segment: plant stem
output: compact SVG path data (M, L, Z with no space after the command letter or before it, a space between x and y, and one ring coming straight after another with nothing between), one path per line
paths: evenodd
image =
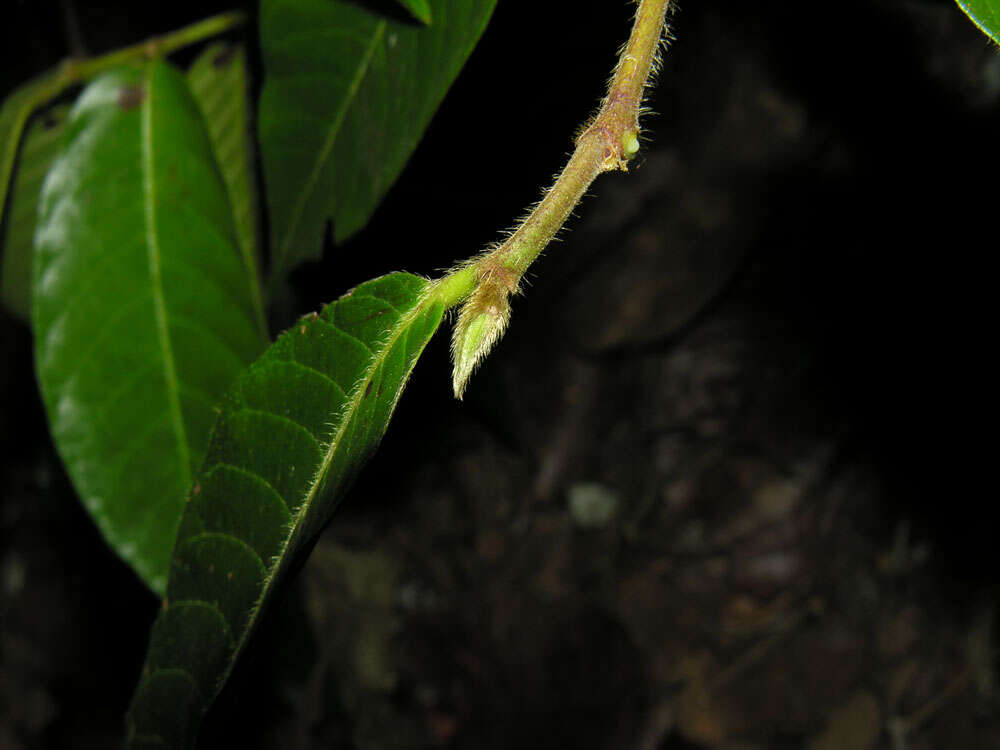
M59 0L63 18L63 24L70 53L74 56L84 56L86 53L86 47L83 40L82 32L74 0Z
M669 0L643 0L638 9L629 41L622 53L600 110L578 138L575 151L556 182L517 230L496 252L500 263L520 277L562 227L595 178L603 172L618 169L627 171L627 163L638 151L639 117L643 92L654 66L657 50L664 31Z
M230 12L214 16L170 33L96 57L88 58L68 58L57 68L27 83L12 95L25 91L21 108L25 122L33 111L59 96L70 87L87 81L113 67L131 62L165 56L185 47L238 28L246 21L242 12Z
M68 85L86 80L110 68L129 62L166 56L183 48L237 28L245 22L245 15L241 12L235 11L217 15L161 36L93 58L66 60L60 73Z
M656 64L659 44L664 35L667 13L671 0L640 0L629 40L622 52L600 109L577 138L574 152L554 184L512 234L499 246L468 262L437 282L440 288L447 288L446 304L452 306L464 300L477 286L469 283L468 267L475 268L479 281L499 274L506 277L512 292L527 269L560 230L595 178L603 172L619 169L627 171L627 163L638 152L639 120L643 93ZM452 276L461 275L461 283Z
M450 273L433 283L429 295L443 303L445 309L449 309L461 303L474 289L478 280L478 273L475 265L466 265Z
M462 304L452 338L453 382L455 396L460 399L471 374L503 334L510 319L509 295L517 291L526 271L560 230L597 176L603 172L620 169L626 172L628 163L639 150L639 120L643 94L658 60L658 50L665 33L667 15L671 0L640 0L628 42L621 52L606 95L596 115L586 124L577 138L574 152L551 188L503 243L462 264L430 286L426 300L442 301L447 309Z

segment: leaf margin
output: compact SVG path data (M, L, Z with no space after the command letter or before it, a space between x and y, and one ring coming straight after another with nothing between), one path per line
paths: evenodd
M37 221L38 204L45 177L59 151L70 109L68 104L56 102L36 109L28 118L10 180L7 195L7 205L0 215L0 301L7 310L25 322L31 318L31 275L33 248L33 237Z
M974 25L995 43L1000 44L1000 4L993 0L955 0L960 9Z

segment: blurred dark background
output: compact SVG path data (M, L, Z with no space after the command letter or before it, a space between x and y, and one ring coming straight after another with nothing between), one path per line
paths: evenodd
M996 246L1000 55L948 0L855 0L804 10L801 3L686 2L674 16L675 37L650 104L646 146L631 174L602 177L562 240L537 264L527 294L515 302L512 328L459 404L451 399L445 332L428 349L386 439L208 722L202 746L310 748L994 748L1000 746L996 653L995 429L991 255ZM293 275L273 330L373 276L401 268L431 275L496 238L538 195L571 149L571 135L596 104L630 21L625 0L500 0L493 21L401 178L364 232ZM0 749L115 746L158 602L105 546L76 499L51 444L31 368L31 334L21 322L0 311ZM97 54L189 23L235 4L12 1L2 10L0 94L77 50Z

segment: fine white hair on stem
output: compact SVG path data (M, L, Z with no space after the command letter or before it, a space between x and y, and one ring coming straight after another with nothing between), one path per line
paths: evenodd
M456 268L438 283L446 307L463 304L455 324L452 342L453 382L456 397L461 398L469 377L504 333L510 318L509 297L520 290L525 273L552 240L557 238L595 178L604 171L619 170L627 171L629 162L641 151L640 119L651 111L644 103L651 83L662 66L663 54L672 38L667 21L673 10L671 0L638 0L631 33L625 45L621 48L605 94L597 111L574 136L575 148L563 170L516 226L502 236L502 240Z

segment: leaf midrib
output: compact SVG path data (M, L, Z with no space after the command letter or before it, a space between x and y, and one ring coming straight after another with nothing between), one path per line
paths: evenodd
M141 155L146 245L157 335L163 357L163 367L172 424L177 441L185 485L191 484L191 457L180 405L180 391L175 362L170 339L167 312L160 263L161 250L157 230L157 219L152 105L153 99L153 65L146 65L144 72L144 95L141 113Z
M314 189L323 167L328 159L342 127L348 111L355 98L368 71L376 48L383 36L387 25L386 20L379 20L376 25L370 41L362 57L343 102L335 116L323 145L296 203L287 230L278 250L275 266L281 267L288 256L289 246L296 232L305 209L306 204Z

